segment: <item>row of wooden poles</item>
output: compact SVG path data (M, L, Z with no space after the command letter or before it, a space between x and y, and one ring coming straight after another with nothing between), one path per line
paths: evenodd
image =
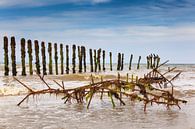
M76 57L78 56L78 71L79 73L86 72L87 68L86 57L86 49L84 46L80 46L72 45L72 74L76 73ZM98 50L94 49L95 50L89 49L90 63L90 72L99 72L103 70L104 71L106 70L105 65L105 59L106 55L105 51L100 48ZM26 74L26 64L25 60L26 54L26 43L29 62L28 60L29 66L29 74L33 76L33 48L32 50L33 45L31 40L27 40L27 43L23 37L20 42L21 44L21 59L22 71L21 75L25 76ZM47 73L46 52L45 42L41 42L41 46L42 68L42 73L45 75L49 74L52 75L53 73L52 47L52 43L48 43L48 52L49 58L48 69L48 73ZM67 45L65 46L66 54L66 69L64 70L64 57L63 44L60 44L60 64L61 74L64 74L64 71L65 71L68 75L70 70L69 65L69 46ZM12 75L15 76L17 75L16 58L16 44L15 37L11 37L11 43L10 41L11 51L11 57ZM5 69L4 75L7 76L9 75L9 62L8 49L9 43L8 38L6 35L4 38L4 71ZM41 73L40 65L39 48L39 44L38 40L34 40L35 60L35 65L37 74ZM152 61L154 57L153 55L147 57L147 69L152 68L158 65L160 60L160 58L155 56L155 60L153 61ZM57 43L54 43L54 54L55 74L57 75L59 74L58 65L58 50ZM123 70L124 66L124 53L118 53L118 57L117 68L118 71ZM108 68L112 71L113 70L112 65L112 52L109 52L110 62L110 68ZM131 70L132 66L133 55L131 54L129 62L129 70ZM140 55L138 61L137 65L137 69L141 68L140 67L141 56ZM76 55L76 50L77 48L77 53L78 55ZM102 58L102 62L101 64L101 60Z

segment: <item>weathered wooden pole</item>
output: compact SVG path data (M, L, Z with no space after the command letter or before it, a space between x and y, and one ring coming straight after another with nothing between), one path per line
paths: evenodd
M86 72L86 50L84 46L81 46L81 54L83 61L84 68L84 72Z
M7 76L9 75L9 64L8 51L8 39L5 35L4 40L4 71L5 69L4 75Z
M66 74L69 74L69 47L70 46L66 45Z
M17 75L16 64L15 48L16 46L15 37L11 37L11 52L12 66L12 75L15 76Z
M112 52L109 52L110 60L110 71L112 71Z
M86 48L84 46L84 71L85 73L87 68L86 59Z
M129 70L131 70L132 66L133 54L131 54L129 64Z
M119 71L121 67L121 53L118 53L118 57L117 70Z
M92 49L89 49L90 59L90 71L93 72L93 56Z
M72 72L75 73L76 73L75 66L76 68L76 45L73 45L72 48Z
M95 48L94 51L94 63L95 67L94 71L97 72L97 53Z
M28 40L27 42L28 46L28 50L29 64L29 71L30 75L33 75L33 67L32 62L33 58L32 53L32 44L31 40Z
M157 54L157 63L156 68L159 66L160 62L160 58Z
M56 75L58 75L58 54L57 47L57 43L54 43L54 53L55 67Z
M150 61L149 56L146 57L147 61L147 69L149 69L150 68L149 63L150 65Z
M53 74L53 70L52 65L53 65L52 60L52 44L50 43L48 43L48 47L49 59L49 73L50 75Z
M63 48L63 44L60 44L60 54L61 68L61 74L64 74L64 61Z
M82 73L82 58L81 49L79 45L78 47L78 52L79 64L79 73Z
M150 58L150 66L151 70L153 67L152 63L153 65L153 55L151 53Z
M35 50L36 62L35 61L36 66L36 70L37 74L38 74L42 73L40 71L40 66L39 53L39 47L38 40L36 40L34 41L35 45Z
M98 64L98 70L101 71L101 48L99 49L98 50L97 62Z
M153 68L157 67L156 66L156 65L157 61L156 63L157 59L156 61L157 58L155 54L153 54L153 58L154 56L153 61Z
M140 69L140 66L141 56L139 56L137 67L137 69Z
M105 50L103 50L103 71L105 71Z
M124 53L122 53L121 66L121 72L123 70L124 66Z
M26 76L26 72L25 63L25 55L26 57L25 48L25 40L23 37L21 40L21 56L22 70L22 76Z
M43 72L44 75L47 75L47 73L46 70L47 72L46 65L46 61L45 48L45 42L41 42L41 50L42 58Z

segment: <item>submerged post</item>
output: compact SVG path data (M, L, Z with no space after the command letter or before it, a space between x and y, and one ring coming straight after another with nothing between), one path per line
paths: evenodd
M42 73L40 71L40 66L39 53L39 47L38 40L36 40L34 41L35 45L35 50L36 62L35 61L36 66L36 70L37 74L38 74Z
M123 70L124 66L124 53L122 53L121 66L121 72Z
M103 50L103 71L105 71L105 50Z
M50 43L48 43L48 47L49 59L49 73L50 75L53 74L52 63L52 44Z
M56 75L58 75L58 54L57 47L57 43L55 43L54 46L54 55L55 63L55 67Z
M141 56L139 56L137 67L138 70L140 67Z
M112 52L109 52L110 60L110 69L112 72Z
M43 75L47 75L47 73L46 70L47 72L46 65L46 61L45 48L45 42L41 42L41 49L42 59L43 71Z
M95 72L97 72L97 60L96 49L94 49L94 62L95 68Z
M89 49L90 59L90 71L93 72L93 60L92 49Z
M26 72L25 63L25 55L26 57L25 48L25 40L23 37L21 40L21 55L22 69L22 76L26 76Z
M31 40L28 40L27 42L28 46L28 50L29 62L29 69L30 75L33 75L33 67L32 62L33 58L32 53L32 44Z
M76 73L75 66L76 68L76 45L73 45L72 48L72 72L75 73Z
M66 74L69 74L69 47L70 46L66 45Z
M133 54L131 54L129 64L129 70L131 70L132 66Z
M5 70L4 75L7 76L9 75L9 64L8 51L8 39L5 35L4 40L4 68Z
M61 68L61 74L64 74L64 62L63 49L63 44L60 44L60 54Z
M15 41L15 37L11 37L11 52L12 66L12 75L15 76L17 75L16 65L16 61L15 50L16 45Z

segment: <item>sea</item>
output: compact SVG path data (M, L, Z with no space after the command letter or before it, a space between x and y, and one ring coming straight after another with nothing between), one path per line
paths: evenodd
M178 67L173 71L165 76L169 79L175 76L178 72L182 72L179 77L172 81L174 88L174 95L178 98L188 100L187 104L181 104L181 110L174 106L168 109L163 105L158 105L148 106L145 113L143 109L144 105L142 102L133 102L128 99L125 99L126 106L120 106L120 104L116 102L116 107L112 108L112 104L108 98L99 99L99 96L95 96L92 101L89 109L87 109L86 103L82 104L78 104L75 102L64 104L64 100L60 99L64 96L60 95L45 94L33 96L19 106L17 105L25 96L29 91L19 83L12 77L10 72L10 76L4 76L4 66L2 63L0 66L0 129L195 129L195 64L167 64L159 68L159 72L163 73L172 68ZM125 64L123 71L116 71L116 63L113 67L113 71L109 71L109 66L107 63L105 72L90 73L89 67L86 68L88 72L80 74L79 73L73 74L70 70L70 74L56 75L46 75L44 78L47 83L54 88L60 88L54 82L54 80L60 83L63 81L66 89L76 87L83 86L89 84L91 80L91 75L98 81L101 77L105 80L117 78L118 73L125 79L128 73L130 79L132 75L135 76L142 77L152 70L146 68L146 65L142 64L139 70L136 69L136 65L133 65L132 70L128 70L128 64ZM17 66L18 74L16 78L35 90L46 88L46 85L41 81L37 75L29 76L28 67L26 67L27 72L27 76L21 76L21 66Z

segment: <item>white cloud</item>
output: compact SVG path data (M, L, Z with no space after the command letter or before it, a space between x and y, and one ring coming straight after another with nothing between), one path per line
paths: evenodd
M101 27L85 28L74 27L74 23L67 21L63 19L57 19L50 17L36 17L32 18L23 18L12 20L8 20L0 21L0 38L2 42L2 36L6 35L10 37L10 36L15 35L18 41L23 37L27 39L37 39L41 41L43 40L47 42L51 41L52 42L71 44L75 43L79 45L85 45L89 48L98 48L100 47L109 51L115 52L119 51L123 52L127 54L132 53L136 55L140 55L145 56L152 52L157 53L163 56L167 59L168 58L174 62L188 62L192 63L193 59L192 55L195 55L195 50L191 50L195 48L195 24L187 25L163 26L125 26L105 28ZM3 60L3 52L0 52L0 60ZM0 48L2 48L2 44L0 44ZM18 51L21 51L18 47Z
M46 0L48 1L44 0L0 0L0 7L5 7L20 6L25 7L38 6L53 5L57 4L70 3L78 4L83 3L90 3L94 4L103 3L109 2L112 0L63 0L65 1L61 0Z

